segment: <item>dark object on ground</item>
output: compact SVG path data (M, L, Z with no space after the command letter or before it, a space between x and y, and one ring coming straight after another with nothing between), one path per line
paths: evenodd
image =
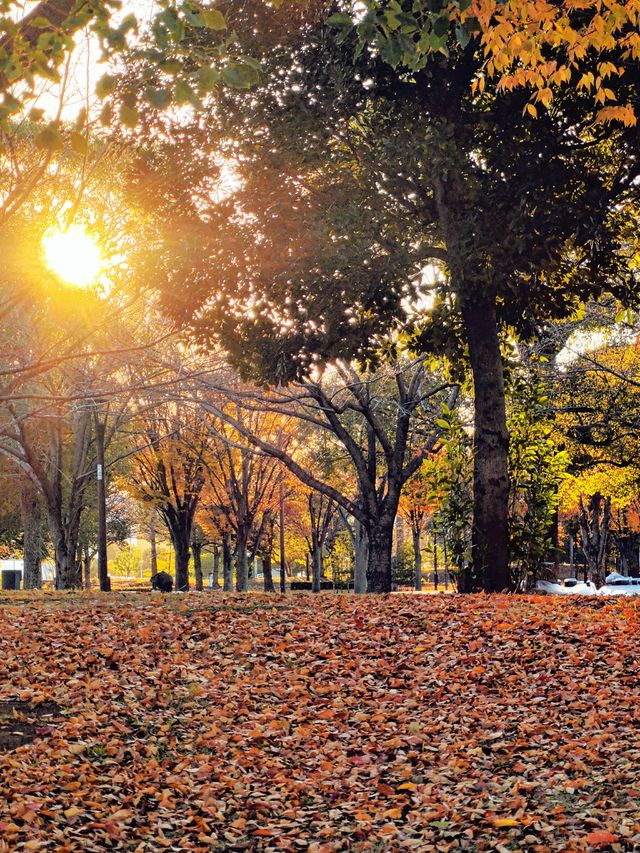
M160 572L151 578L151 584L153 589L166 593L171 592L173 588L173 577L166 572Z
M20 585L22 573L18 570L7 570L3 569L1 582L2 584L2 590L20 590Z

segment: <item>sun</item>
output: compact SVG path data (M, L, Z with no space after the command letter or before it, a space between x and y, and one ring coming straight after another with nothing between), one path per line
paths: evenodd
M103 267L103 260L101 251L96 241L82 226L72 225L67 230L57 229L51 231L44 236L42 243L46 262L51 271L67 283L80 287L87 287L95 283Z

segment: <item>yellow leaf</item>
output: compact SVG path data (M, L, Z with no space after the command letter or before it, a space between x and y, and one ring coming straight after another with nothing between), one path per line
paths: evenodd
M496 827L513 827L520 826L520 821L513 818L496 818L493 822Z

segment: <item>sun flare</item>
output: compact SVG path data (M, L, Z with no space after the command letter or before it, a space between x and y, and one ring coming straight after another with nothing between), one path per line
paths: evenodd
M74 225L65 230L57 229L48 233L42 241L46 263L52 272L67 283L80 287L87 287L95 283L102 269L103 259L99 246L93 237L85 231L83 227Z

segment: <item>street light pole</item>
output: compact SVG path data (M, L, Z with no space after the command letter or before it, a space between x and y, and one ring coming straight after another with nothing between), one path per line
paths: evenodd
M106 494L105 471L105 462L104 458L105 444L106 416L104 420L99 416L97 406L94 410L95 420L96 448L96 467L98 514L98 548L97 552L99 585L101 591L111 591L111 586L108 569L106 518Z
M286 567L285 556L285 540L284 531L285 511L284 488L284 477L281 475L279 490L279 516L280 538L280 592L285 594L286 588L285 571Z

